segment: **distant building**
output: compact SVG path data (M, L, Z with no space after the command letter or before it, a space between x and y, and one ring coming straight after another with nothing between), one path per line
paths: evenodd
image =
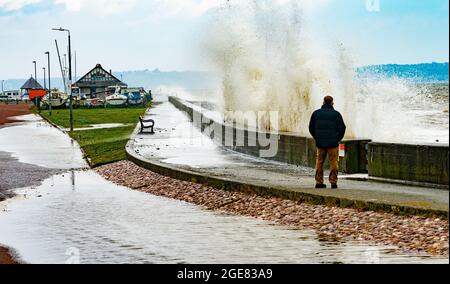
M92 98L100 98L104 99L108 94L108 90L117 86L124 88L128 85L124 83L111 74L111 72L106 71L99 63L94 68L85 75L72 86L80 91L78 92Z
M47 90L42 87L32 76L30 79L26 81L24 85L20 88L26 92L24 95L28 95L28 96L30 100L34 100L37 98L41 98L45 96L47 92Z
M8 90L3 92L3 96L7 98L9 100L14 101L21 100L22 95L20 90Z
M21 88L23 90L27 91L35 89L44 89L33 77L29 77L31 78L27 80Z

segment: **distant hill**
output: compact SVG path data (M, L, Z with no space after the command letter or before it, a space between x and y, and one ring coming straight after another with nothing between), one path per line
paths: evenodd
M179 71L163 72L156 69L152 71L147 70L137 71L113 72L113 75L127 84L131 87L143 87L146 89L154 89L161 86L170 87L182 87L186 89L206 89L217 84L218 80L213 74L207 72L193 71L187 71L177 72ZM4 89L7 90L19 89L27 79L11 79L9 80L5 80L4 85ZM63 87L63 83L61 78L52 78L52 88L56 87L62 89ZM43 79L38 78L40 83L43 85Z
M4 90L19 90L20 88L29 78L25 79L13 79L5 80L4 83ZM52 78L51 81L51 85L52 89L55 88L62 89L65 87L61 78ZM44 86L43 80L42 78L38 78L39 83L43 86Z
M388 77L396 77L409 80L420 83L432 83L449 82L449 63L423 63L425 64L403 65L390 64L386 65L378 65L363 67L357 69L359 76L363 77L367 76L380 75Z
M186 89L208 89L217 84L218 80L213 74L207 72L191 71L187 71L179 72L175 71L169 72L162 72L157 69L151 71L147 70L122 72L114 73L116 77L122 80L130 86L138 86L143 87L146 89L153 89L161 86L172 87L182 87Z
M152 71L148 70L137 71L117 72L113 73L117 78L121 79L131 87L141 87L154 90L162 86L170 88L179 87L189 90L211 89L220 86L220 78L211 73L195 71L185 71L179 72L175 71L169 72L164 72L157 69ZM428 64L402 65L396 65L392 64L386 65L379 65L363 67L357 69L358 75L362 78L369 76L376 76L397 77L420 83L443 83L449 81L449 63L430 63ZM4 90L10 90L19 89L27 79L12 79L4 81ZM64 88L61 78L52 78L52 87ZM42 80L38 81L43 84Z
M147 70L137 71L113 72L113 75L127 84L131 87L143 87L146 89L155 89L162 86L171 88L180 87L187 89L209 89L217 84L218 80L213 74L207 72L191 71L185 71L179 72L175 71L167 72L162 72L157 69L151 71ZM10 79L4 81L4 90L15 90L20 88L27 79ZM63 89L63 83L61 78L52 78L52 88L56 88ZM38 78L40 83L43 85L43 78Z

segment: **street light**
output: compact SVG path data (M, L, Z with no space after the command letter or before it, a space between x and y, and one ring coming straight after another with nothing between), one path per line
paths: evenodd
M37 83L38 85L37 78L37 74L36 61L33 61L34 66L35 76L34 89L37 89ZM36 95L35 102L35 106L38 107L38 110L40 114L40 104L37 96Z
M37 88L37 83L36 85L37 81L37 72L36 65L36 61L31 62L34 64L35 77L34 80L35 78L34 88Z
M44 67L42 68L44 72L44 91L46 91L46 68Z
M72 73L71 54L71 39L70 30L66 29L64 29L60 27L61 28L56 28L52 29L53 31L66 32L68 33L69 56L69 80L68 84L69 90L69 100L70 118L70 130L72 133L73 129L73 107L72 88Z
M42 68L44 72L43 71L44 77L43 76L44 79L44 90L48 89L46 87L46 68L44 67Z
M48 88L49 92L48 96L49 110L49 116L52 116L52 112L51 97L51 80L50 63L50 52L48 51L44 53L47 55L48 59L48 68L47 66L48 72Z

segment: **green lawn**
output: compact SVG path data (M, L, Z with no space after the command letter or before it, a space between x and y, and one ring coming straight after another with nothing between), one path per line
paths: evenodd
M89 160L92 167L96 167L110 163L126 159L125 148L129 138L135 127L136 126L124 127L108 129L101 129L81 131L75 131L68 134L77 141L83 149L85 154Z
M89 109L73 109L74 128L88 127L95 124L119 123L126 124L133 124L137 123L138 117L145 112L145 108L141 107L137 108L113 108L105 109L107 108ZM69 110L65 109L51 111L53 112L50 118L48 110L42 110L41 115L46 118L52 121L52 122L65 128L69 128L70 126L69 118L70 118Z
M80 109L74 110L74 128L87 127L94 124L105 124L114 123L129 124L131 125L117 128L105 129L96 129L70 132L69 135L78 142L83 149L85 154L89 160L92 167L96 167L110 163L126 159L125 147L131 134L135 128L140 116L145 113L146 108L119 108L115 109ZM48 111L43 110L41 115L56 124L66 128L69 128L68 118L69 120L69 114L68 110L54 110L51 117L48 116Z

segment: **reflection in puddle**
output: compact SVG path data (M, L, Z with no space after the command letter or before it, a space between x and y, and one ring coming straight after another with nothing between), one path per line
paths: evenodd
M437 259L407 255L399 255L390 249L357 243L323 242L312 231L298 231L249 218L219 214L188 204L174 200L162 198L120 187L109 183L92 171L78 171L55 176L46 180L39 188L19 190L19 197L4 203L6 210L0 213L0 242L16 249L24 260L31 263L74 263L78 260L82 263L355 263L392 263L441 262L448 263L448 259Z
M39 117L35 115L29 115L16 118L26 121L26 123L12 127L8 127L0 129L0 139L1 151L12 153L12 156L18 159L21 163L25 163L53 169L75 169L88 167L87 165L77 144L69 137L57 129L45 122Z

